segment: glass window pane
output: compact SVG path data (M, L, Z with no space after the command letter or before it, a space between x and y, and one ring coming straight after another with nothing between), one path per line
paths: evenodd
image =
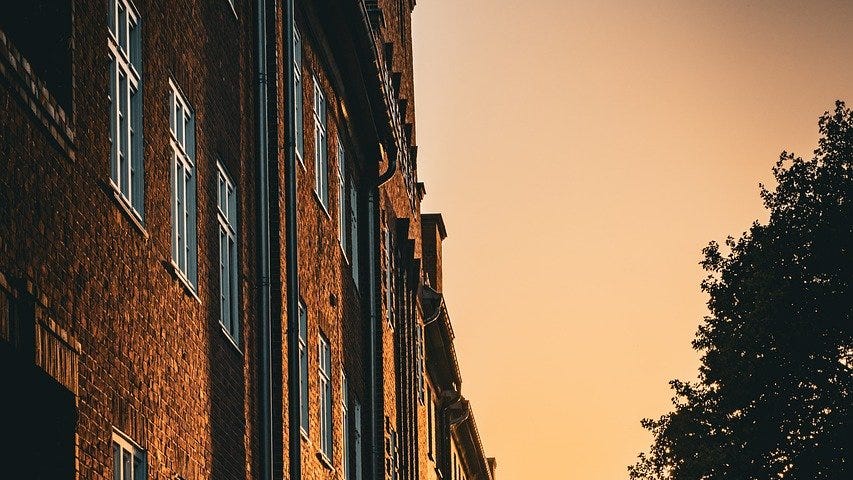
M131 453L126 450L122 449L123 465L123 480L134 480L132 475L133 467L133 462Z
M121 455L121 447L116 443L114 441L112 445L113 449L113 480L121 480L122 476L121 475L122 466Z
M127 10L120 0L119 2L118 9L118 35L119 47L126 55L127 51Z

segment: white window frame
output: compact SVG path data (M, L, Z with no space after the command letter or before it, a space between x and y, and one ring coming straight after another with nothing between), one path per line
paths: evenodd
M294 35L293 39L294 47L294 57L293 61L294 83L295 129L295 153L301 166L304 168L304 109L303 86L302 63L302 42L298 31L294 24Z
M126 435L114 428L112 436L113 478L137 480L145 480L147 477L147 460L145 451L139 445L134 442ZM128 478L125 474L125 468L129 466L131 470ZM132 461L129 463L125 460L129 457Z
M328 144L327 121L327 109L326 98L323 92L318 78L313 76L314 96L313 107L314 131L315 183L315 192L323 208L328 212L329 195L328 174Z
M170 145L172 149L171 174L172 186L172 263L179 277L195 292L197 285L197 228L195 144L195 117L191 108L175 82L171 78L169 82L170 130Z
M142 140L142 98L141 27L140 16L130 0L110 0L110 10L108 22L108 46L110 62L109 73L110 78L108 100L110 107L110 184L119 198L140 222L144 220L144 174Z
M327 338L322 333L319 335L318 348L319 405L320 423L320 453L331 465L333 443L332 394L331 371L331 347Z
M220 323L225 331L238 347L240 342L238 264L237 194L234 182L230 178L221 162L217 161L217 218L219 226L219 258L220 290Z
M351 470L350 433L351 433L349 420L348 389L347 377L343 369L341 372L341 412L342 416L341 420L342 430L342 456L341 463L343 480L351 480Z
M306 438L309 434L309 387L308 383L309 365L308 347L307 340L308 320L307 307L300 298L298 309L299 318L298 333L299 354L300 402L300 428L302 433Z

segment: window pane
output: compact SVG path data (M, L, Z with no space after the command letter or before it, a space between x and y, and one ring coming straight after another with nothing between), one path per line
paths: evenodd
M127 123L128 119L127 97L126 92L128 87L127 82L127 77L123 72L119 72L119 86L117 94L118 110L118 166L119 180L118 185L121 192L126 195L127 193L128 176L127 159L127 151L126 146L128 141L127 137L128 129Z
M145 466L143 458L137 455L134 460L134 480L145 480L145 470L146 466Z
M295 107L296 147L296 151L301 161L304 154L304 146L303 107L303 85L300 76L296 76L295 81L295 93L294 97Z
M134 480L132 474L133 468L133 464L132 455L126 450L122 449L123 465L123 480Z
M110 0L110 9L108 23L110 30L115 36L117 32L116 23L118 0Z
M111 174L112 179L117 185L119 181L117 155L117 141L116 137L117 123L117 83L116 79L117 75L117 64L115 59L111 57L109 70L110 84L109 100L110 104L110 130L109 134L110 142Z
M126 55L127 51L127 10L120 0L119 2L118 9L118 35L119 47Z
M229 269L230 279L229 283L231 290L229 304L231 308L230 316L231 322L231 331L235 340L238 341L239 329L238 300L237 267L238 269L236 245L234 238L229 237Z
M113 450L113 480L121 480L122 476L121 475L122 466L121 455L121 449L119 445L114 442L112 443Z

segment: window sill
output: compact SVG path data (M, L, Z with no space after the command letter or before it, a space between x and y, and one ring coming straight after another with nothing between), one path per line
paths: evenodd
M142 235L145 240L149 240L149 235L137 214L111 181L105 182L108 193L123 213L129 220L130 222Z
M327 218L331 221L332 219L327 207L321 199L318 194L316 190L317 189L312 189L313 195L315 199L320 206L322 210L325 214Z
M345 264L349 266L350 265L350 261L348 257L347 253L344 247L343 243L339 237L339 244L341 252L341 254Z
M242 350L238 344L237 340L234 339L228 331L223 323L220 320L219 324L222 332L229 344L231 344L238 353L242 356L243 354Z
M324 466L331 471L335 470L330 459L322 452L317 452L317 456L323 466Z
M188 293L200 304L202 303L194 288L184 274L172 260L169 260L167 269L179 282Z

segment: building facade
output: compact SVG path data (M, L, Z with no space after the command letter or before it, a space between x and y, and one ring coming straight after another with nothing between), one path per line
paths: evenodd
M15 478L476 479L494 479L494 461L486 458L468 402L462 397L449 317L441 293L441 241L447 235L440 215L420 213L425 186L418 181L411 43L412 0L265 1L39 0L0 6L0 376L9 393L0 397L2 468Z

